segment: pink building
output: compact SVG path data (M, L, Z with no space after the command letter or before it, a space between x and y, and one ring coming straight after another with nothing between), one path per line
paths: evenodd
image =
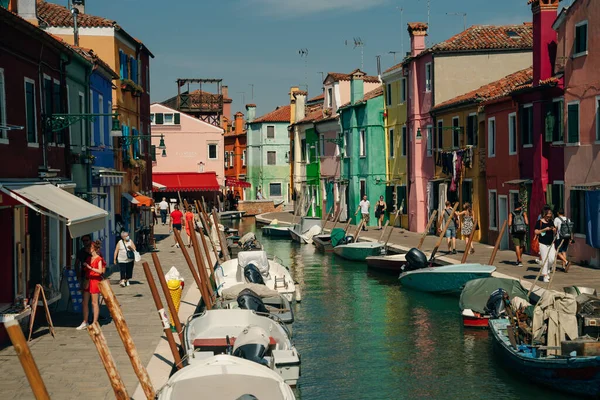
M223 129L163 105L156 103L151 105L151 113L152 135L164 135L165 151L159 149L160 137L152 137L152 144L155 148L156 157L153 163L153 173L173 172L177 173L190 172L198 173L207 172L215 172L219 185L224 185L224 133Z
M564 203L567 214L575 224L576 242L569 251L569 256L576 262L588 262L596 266L600 265L600 240L597 236L598 215L586 215L586 207L597 202L600 186L600 159L598 155L600 148L600 88L598 81L600 66L600 2L576 0L568 7L563 8L553 26L558 34L556 71L564 74L564 185ZM558 5L558 0L547 0L547 2Z

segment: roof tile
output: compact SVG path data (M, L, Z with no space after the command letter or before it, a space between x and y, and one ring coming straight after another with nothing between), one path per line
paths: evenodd
M344 73L329 72L327 75L326 79L330 77L333 78L334 83L335 82L342 81L347 81L351 80L351 77L352 73L348 74ZM378 77L376 76L370 76L366 75L363 77L363 81L369 83L378 83L380 82ZM360 70L356 70L352 72L357 72L361 72Z
M45 23L50 26L65 27L73 27L73 16L67 8L61 5L47 2L43 0L37 0L37 11L40 22ZM111 20L101 17L94 16L87 14L79 14L77 20L80 27L119 27L116 21Z
M285 122L289 123L291 118L291 105L286 105L284 106L278 107L274 110L252 121L252 123L275 122Z
M533 28L531 24L526 23L518 25L477 25L473 26L443 42L439 43L424 51L437 53L442 52L477 50L508 49L531 49L533 46Z

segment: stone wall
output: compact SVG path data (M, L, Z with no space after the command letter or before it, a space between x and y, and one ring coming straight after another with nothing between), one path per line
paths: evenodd
M247 201L240 201L238 204L238 211L246 211L245 216L253 216L265 213L283 211L283 204L279 204L276 208L272 200L249 200Z

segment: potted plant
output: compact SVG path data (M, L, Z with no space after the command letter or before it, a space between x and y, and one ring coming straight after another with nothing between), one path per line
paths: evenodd
M137 161L137 165L140 169L140 172L145 172L146 170L147 165L145 160L140 160L142 159L138 160Z

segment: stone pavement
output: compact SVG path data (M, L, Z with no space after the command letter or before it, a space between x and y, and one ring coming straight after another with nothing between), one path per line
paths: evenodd
M31 351L52 399L114 399L114 394L95 347L86 330L82 331L74 330L81 322L81 315L67 312L52 312L57 338L52 338L45 326L45 319L38 327L30 344ZM118 284L119 278L118 270L110 275L112 287L120 303L135 344L143 364L148 366L159 344L166 343L163 332L141 263L137 263L134 269L134 274L131 286L122 289ZM2 400L17 399L22 400L34 398L22 368L12 346L0 349L0 396ZM182 299L188 300L188 291L197 291L193 278L180 250L172 246L174 242L172 237L167 238L169 228L158 225L156 229L158 253L165 274L174 265L178 268L186 283ZM102 329L123 380L130 396L133 396L139 383L112 321L102 323ZM150 264L156 282L158 283L150 253L142 254L142 259ZM102 305L100 315L109 316L108 310ZM167 302L162 298L165 307ZM170 353L161 356L166 358Z
M524 281L525 287L527 282L534 283L540 266L534 262L535 257L524 255L523 260L524 267L516 267L514 263L516 259L514 251L506 250L499 250L493 263L497 268L496 275L504 275ZM560 291L564 287L573 285L596 288L600 293L600 269L579 266L573 264L567 273L562 272L562 269L558 269L552 283L552 288ZM388 245L393 252L404 253L417 246L422 235L399 228L394 228ZM444 264L453 264L460 263L466 243L461 240L457 240L457 246L458 254L454 255L447 253L446 239L443 240L435 259ZM489 260L494 246L474 242L475 253L468 257L467 262L486 264ZM259 215L255 218L258 223L268 223L274 219L283 222L292 222L294 217L291 213L278 212ZM370 227L367 232L361 232L359 238L363 240L376 241L380 238L381 232ZM425 240L421 250L428 254L435 246L438 240L438 236L428 235ZM352 233L358 228L352 224L348 232ZM333 222L327 222L327 230L333 227ZM548 285L541 282L537 283L544 288ZM336 226L344 228L345 224L341 223ZM387 238L388 231L384 236L383 240Z

